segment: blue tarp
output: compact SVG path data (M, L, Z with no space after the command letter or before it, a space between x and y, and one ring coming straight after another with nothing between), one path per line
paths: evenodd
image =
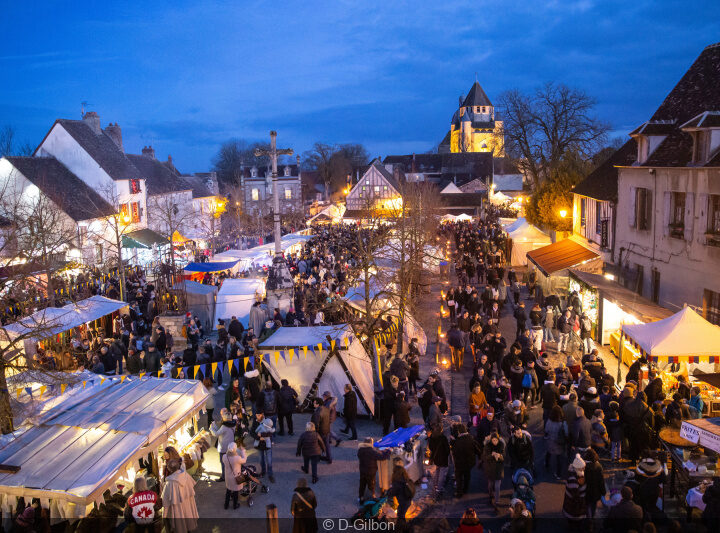
M400 428L385 436L381 439L374 443L374 447L383 448L396 447L404 445L408 441L424 430L424 425L416 425L406 428Z
M184 269L185 271L194 272L214 272L228 270L233 268L237 264L239 260L233 260L235 261L219 262L210 262L200 263L192 262L185 266Z

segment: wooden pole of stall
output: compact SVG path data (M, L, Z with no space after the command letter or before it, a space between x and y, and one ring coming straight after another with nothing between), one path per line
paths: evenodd
M270 504L266 506L267 529L267 533L279 533L278 512L277 508L275 504Z

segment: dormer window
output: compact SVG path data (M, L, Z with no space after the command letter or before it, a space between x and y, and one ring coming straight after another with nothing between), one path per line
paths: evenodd
M291 175L290 172L290 168L289 166L285 166L284 169L284 175L285 177L289 177Z
M702 165L708 162L717 153L720 148L720 111L705 111L683 124L680 128L691 136L693 140L692 159L692 164Z
M644 164L658 147L675 128L675 121L649 121L644 123L629 134L636 140L638 149L637 154L637 164Z

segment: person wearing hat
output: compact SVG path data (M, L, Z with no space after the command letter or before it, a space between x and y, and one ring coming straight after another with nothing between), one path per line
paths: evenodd
M363 441L358 444L358 450L357 455L359 463L359 471L360 475L358 495L358 503L361 504L364 500L366 488L370 493L370 499L375 499L375 484L378 467L378 461L390 459L391 453L390 449L381 449L374 447L374 440L370 437L366 437Z
M307 487L307 482L305 478L299 478L291 500L291 513L293 517L293 533L313 533L318 531L318 524L316 516L317 500L315 495L311 488Z
M506 420L511 427L517 426L525 428L529 419L526 407L520 399L516 399L505 408Z
M583 409L584 413L587 418L591 418L596 410L601 408L599 396L596 387L592 386L585 390L580 401L580 405Z
M666 476L662 465L657 459L646 457L639 461L636 470L635 479L638 484L638 488L637 501L645 511L654 517L660 511L657 507L657 501L663 492L661 486L666 482Z
M218 438L217 445L220 458L221 470L220 478L216 481L225 481L225 464L223 458L231 443L234 443L235 428L237 423L229 409L223 408L221 411L221 422L213 421L209 429L211 434Z
M253 446L259 451L261 470L260 476L262 477L267 473L271 483L275 482L273 471L272 458L272 438L275 431L273 421L269 418L264 418L256 430L256 439Z
M157 373L161 368L161 357L160 353L156 349L155 344L149 341L146 345L147 349L144 360L144 365L146 373L153 375L154 373L157 377Z
M587 513L586 487L585 478L585 468L586 464L580 454L576 454L568 469L568 477L566 481L564 498L562 507L564 516L568 519L570 529L577 529L586 517Z

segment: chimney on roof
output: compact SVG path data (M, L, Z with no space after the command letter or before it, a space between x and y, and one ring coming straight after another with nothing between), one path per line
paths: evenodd
M121 151L123 151L122 136L120 125L111 123L105 128L104 132L111 138Z
M83 117L83 121L91 128L92 131L98 135L102 133L102 131L100 123L100 119L97 113L93 111L88 111L90 112L85 113Z
M155 159L155 152L153 147L151 146L146 146L142 148L142 155L148 157L152 159Z
M174 169L174 167L172 157L169 153L167 161L168 165L173 166ZM154 155L154 151L153 149L153 153Z

